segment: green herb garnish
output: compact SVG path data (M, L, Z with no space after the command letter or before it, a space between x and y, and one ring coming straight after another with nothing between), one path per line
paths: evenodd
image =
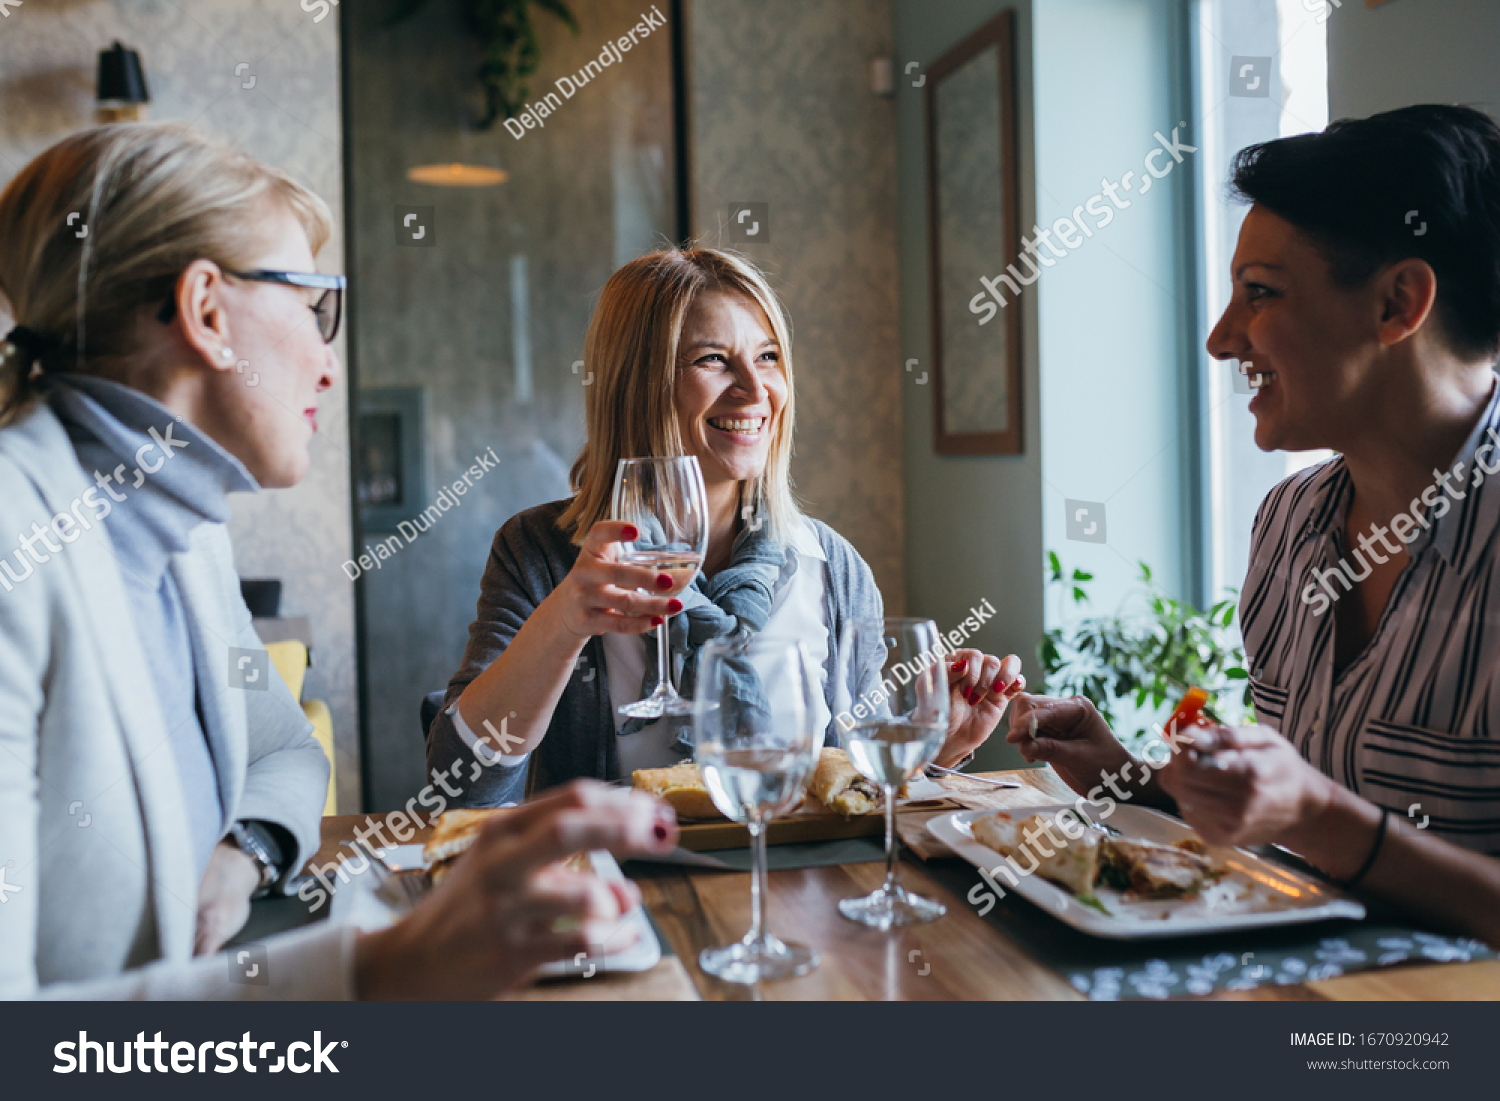
M1096 895L1089 893L1074 896L1078 901L1097 910L1107 916L1113 916Z

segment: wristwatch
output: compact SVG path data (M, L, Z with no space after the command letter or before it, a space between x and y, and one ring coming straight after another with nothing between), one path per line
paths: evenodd
M263 897L280 877L278 863L279 853L273 853L274 840L266 837L260 828L253 822L237 821L231 825L227 839L252 860L260 873L260 881L251 898Z

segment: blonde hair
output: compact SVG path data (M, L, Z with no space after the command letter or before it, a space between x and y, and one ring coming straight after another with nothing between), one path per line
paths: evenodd
M771 438L764 472L741 487L740 506L751 505L775 538L785 540L800 512L792 492L790 473L794 419L794 394L790 328L780 303L760 272L740 256L714 249L673 249L647 254L619 268L606 283L585 337L584 366L594 377L586 392L587 440L569 476L575 495L557 523L580 544L593 524L608 517L617 464L621 458L667 457L685 454L675 407L679 344L685 320L700 293L720 291L742 295L761 306L777 342L788 395Z
M62 369L98 373L103 363L132 352L131 333L142 306L161 306L174 292L179 275L194 259L207 258L230 270L247 268L266 241L255 206L268 199L282 203L300 222L315 254L332 234L332 218L324 200L282 172L179 124L119 123L85 130L56 143L29 163L0 194L0 287L16 324L36 334L45 346L32 363L30 354L0 359L0 424L10 421L31 398L34 371Z

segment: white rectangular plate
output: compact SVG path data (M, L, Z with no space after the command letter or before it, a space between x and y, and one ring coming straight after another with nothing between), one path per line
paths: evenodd
M1337 918L1363 919L1365 912L1363 905L1324 883L1240 849L1210 847L1210 855L1227 868L1223 878L1205 888L1197 898L1161 900L1131 898L1122 892L1099 886L1094 894L1110 913L1106 914L1080 901L1068 891L1035 875L1021 876L1013 889L1006 874L992 874L998 887L1015 892L1067 924L1089 935L1118 939L1161 938L1290 925ZM931 832L976 867L989 871L999 865L1010 867L1005 857L974 839L969 823L996 812L989 810L969 810L935 817L926 824ZM1119 805L1106 822L1126 838L1170 844L1194 833L1184 822L1148 808ZM1022 808L1007 812L1020 817L1074 809L1072 803Z
M545 965L538 972L543 977L591 977L596 973L648 971L663 958L659 942L642 906L637 906L620 920L601 946L605 950L596 956L578 957L571 961L560 961ZM614 857L607 850L589 852L590 860L597 875L606 882L625 882L625 877ZM624 945L616 950L614 944Z

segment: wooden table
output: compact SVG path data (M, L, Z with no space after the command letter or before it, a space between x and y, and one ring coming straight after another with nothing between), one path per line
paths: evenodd
M769 872L768 922L771 933L812 945L821 955L821 965L806 977L749 987L725 983L704 974L696 964L700 950L741 938L749 924L749 874L663 865L637 865L632 869L649 912L674 951L650 972L541 983L517 996L536 1000L952 1000L956 999L1077 1000L1082 996L1064 979L928 875L918 861L904 860L899 872L904 886L945 903L948 915L930 924L882 932L847 921L836 910L837 900L875 890L884 877L883 861ZM1388 968L1293 986L1266 985L1246 992L1220 992L1202 1000L1500 999L1500 961ZM1023 782L1014 805L1055 803L1064 787L1050 768L986 774ZM325 817L319 864L333 859L341 839L351 838L364 816Z

